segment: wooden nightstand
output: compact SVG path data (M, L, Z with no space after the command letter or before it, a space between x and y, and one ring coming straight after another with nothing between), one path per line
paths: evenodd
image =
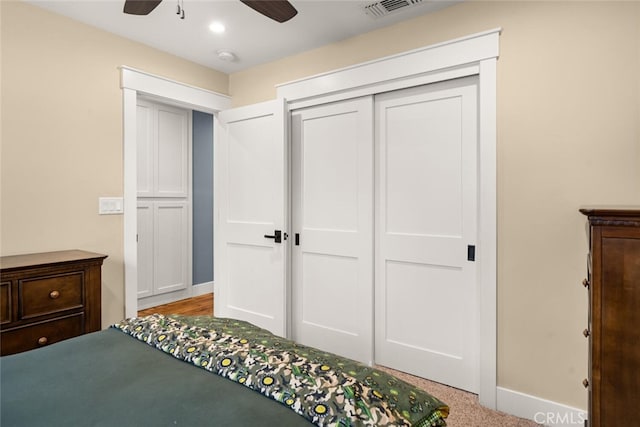
M101 267L106 255L77 250L63 251L0 257L0 355L13 354L33 349L90 332L101 330Z

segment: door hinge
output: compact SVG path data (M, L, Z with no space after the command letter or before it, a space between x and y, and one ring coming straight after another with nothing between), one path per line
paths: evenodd
M475 245L468 245L467 250L467 260L470 261L475 261Z

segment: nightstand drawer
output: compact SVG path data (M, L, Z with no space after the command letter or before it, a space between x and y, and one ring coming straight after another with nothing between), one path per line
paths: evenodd
M83 307L83 295L84 271L78 271L74 272L19 280L20 319L28 319L34 317Z
M69 316L41 323L38 323L2 332L0 336L0 345L3 355L13 354L37 348L80 335L84 333L84 313Z

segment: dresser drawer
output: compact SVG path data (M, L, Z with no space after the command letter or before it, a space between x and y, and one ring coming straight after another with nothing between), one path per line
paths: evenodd
M69 316L44 322L5 331L0 334L0 346L3 355L13 354L37 348L80 335L84 333L84 313Z
M0 355L12 354L33 349L87 333L101 330L101 268L105 255L75 249L71 250L6 256L0 257L0 346Z
M83 308L83 295L84 271L77 271L75 272L24 279L20 280L18 290L19 295L20 319L27 319L47 314L50 314L72 309Z
M12 315L11 286L11 282L0 282L0 324L9 323L12 319Z

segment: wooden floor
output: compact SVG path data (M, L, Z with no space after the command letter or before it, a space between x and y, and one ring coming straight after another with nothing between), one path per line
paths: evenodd
M213 315L213 294L212 293L199 296L145 309L138 311L138 316L144 316L152 314L167 314L190 315Z

